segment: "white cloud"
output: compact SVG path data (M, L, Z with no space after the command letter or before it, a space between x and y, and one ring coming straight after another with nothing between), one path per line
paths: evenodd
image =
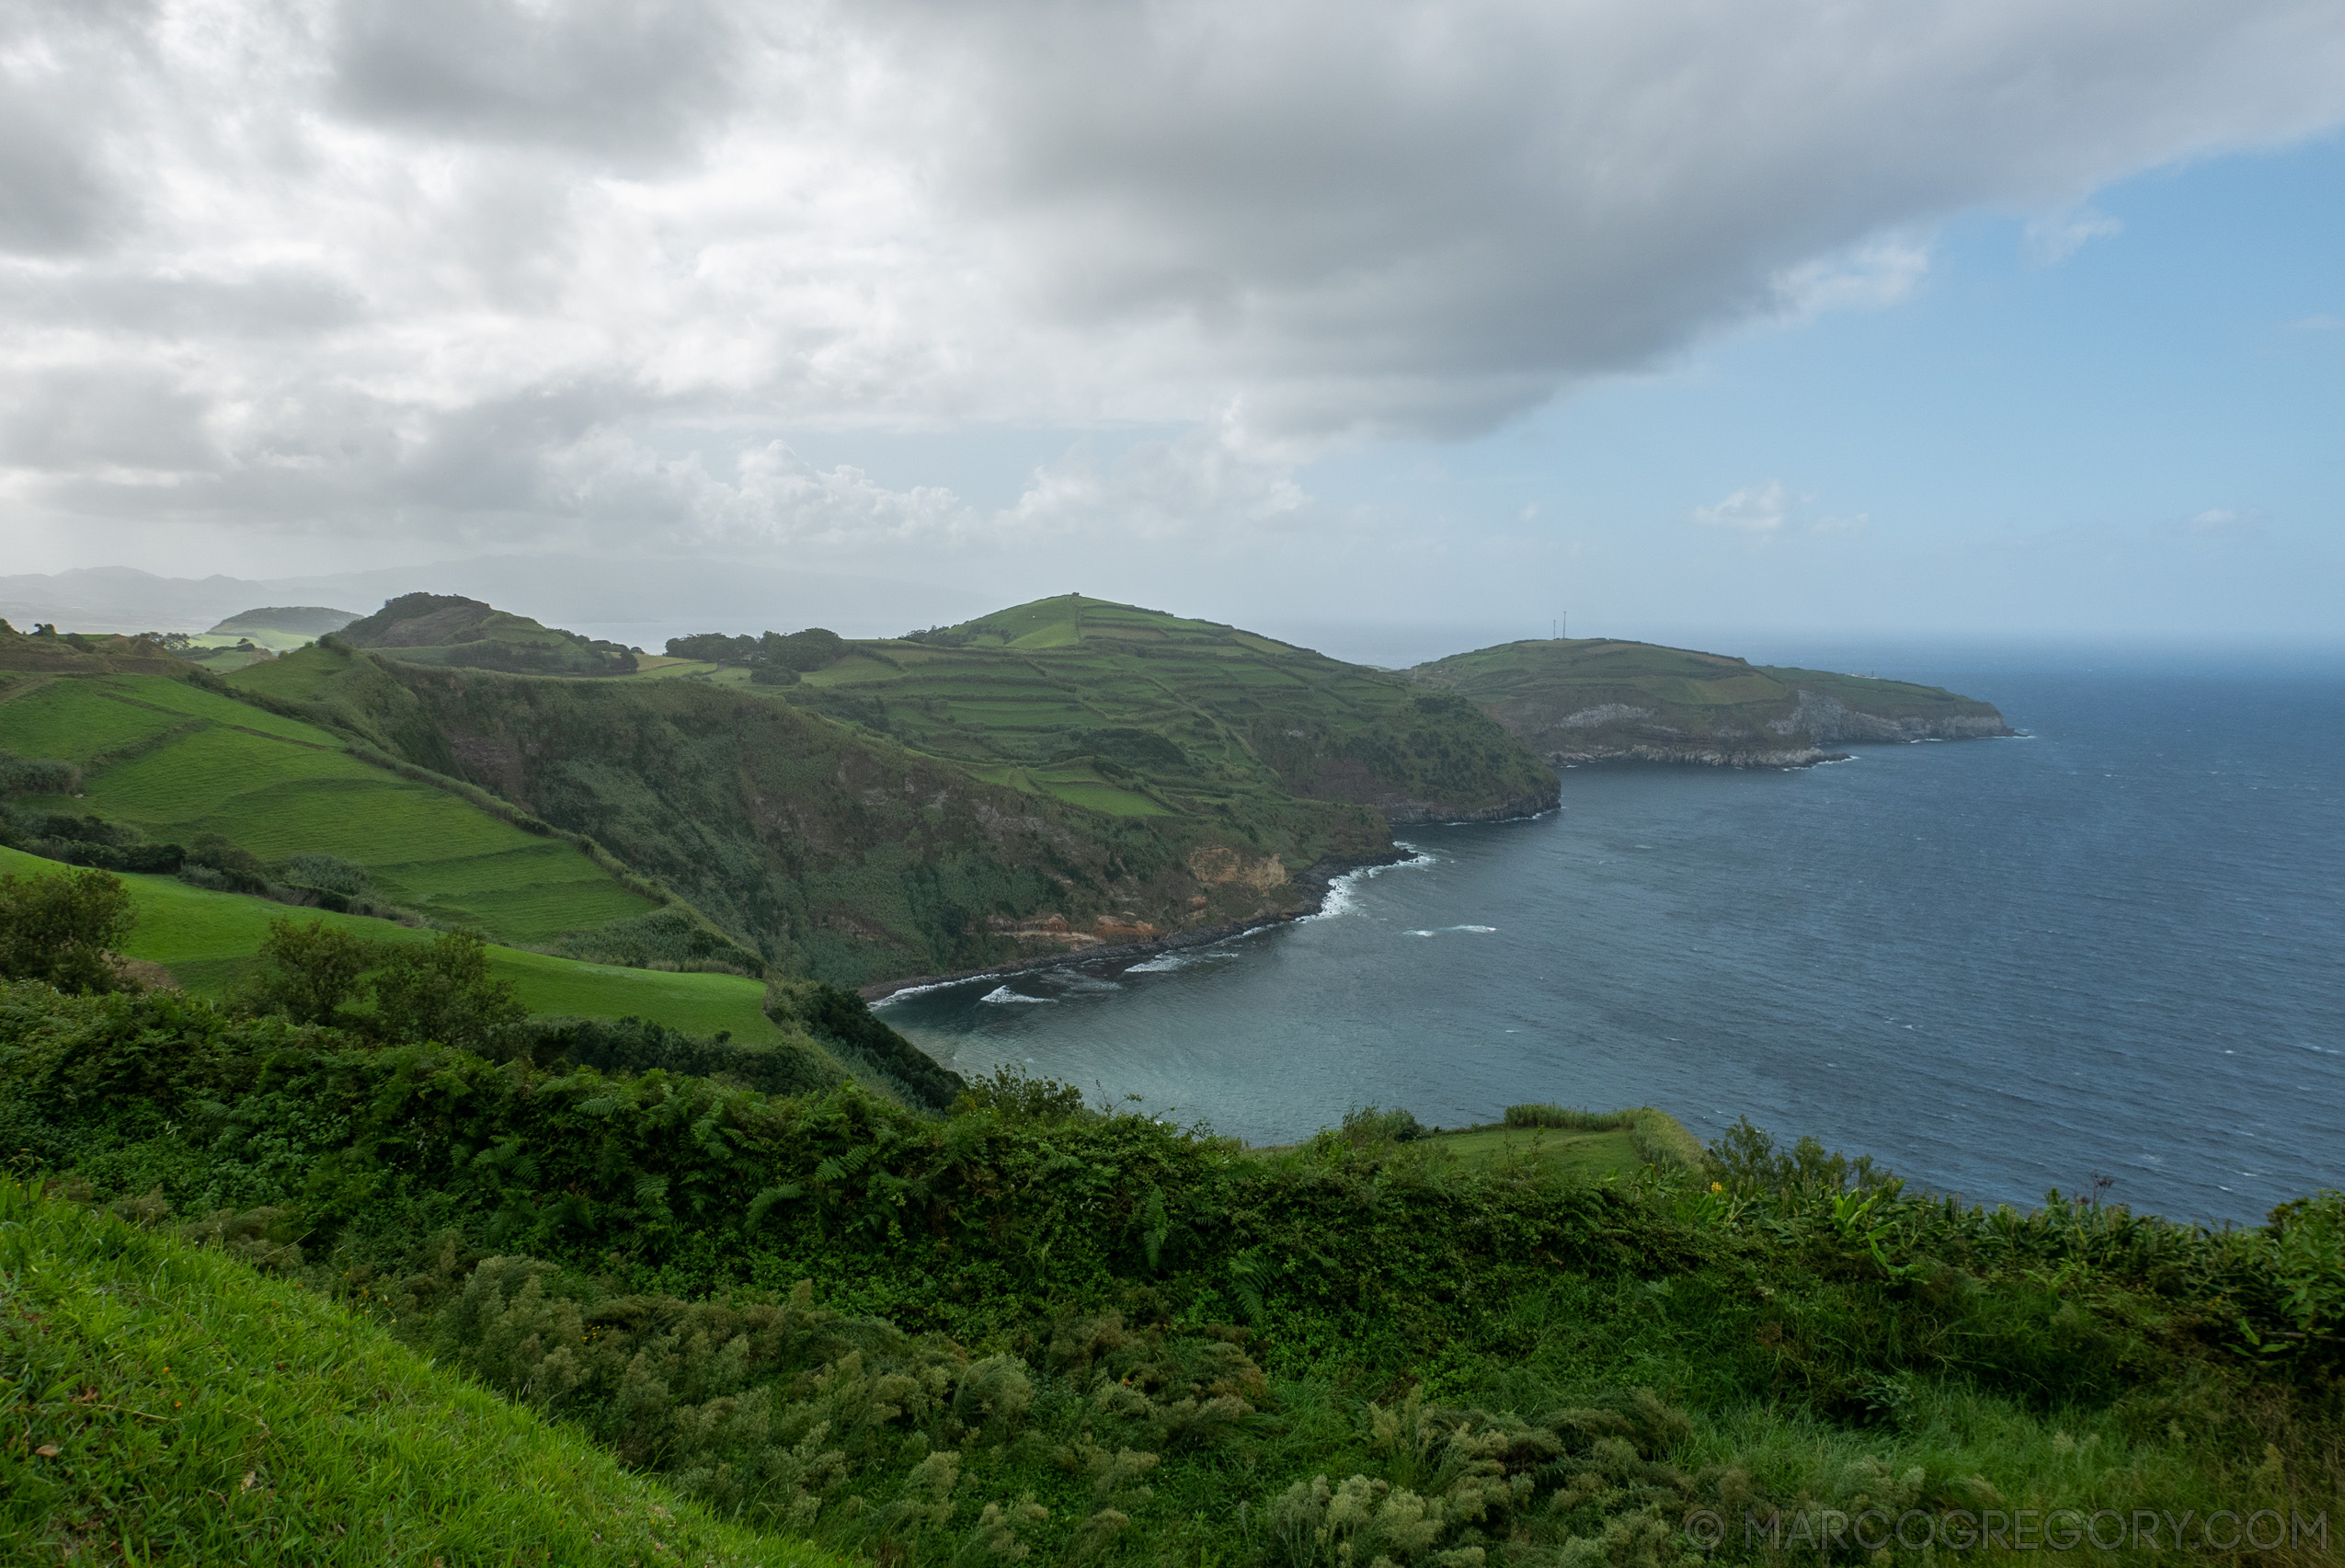
M1775 533L1784 526L1793 502L1790 496L1780 481L1770 481L1740 488L1713 506L1693 508L1689 519L1699 524L1760 534Z
M2024 243L2030 260L2036 266L2053 266L2064 261L2094 238L2114 236L2124 232L2122 221L2087 207L2054 216L2040 217L2030 222L2024 231Z
M152 0L151 4L22 0L0 19L0 505L44 527L91 518L506 541L602 529L617 537L967 537L1067 528L1268 529L1314 523L1293 465L1337 442L1480 432L1588 378L1648 365L1733 324L1894 303L1927 277L1932 225L1967 208L2073 211L2045 243L2071 248L2102 222L2074 204L2104 180L2173 159L2289 141L2345 117L2345 27L2332 0L1925 0L1873 7L1813 0L813 0L784 10L740 0ZM1015 506L979 512L942 489L887 490L850 467L816 471L770 443L790 428L972 429L993 425L1190 433L1051 465ZM680 429L712 454L708 467L661 457Z
M2203 536L2237 537L2260 532L2266 516L2259 509L2238 509L2220 508L2205 509L2183 519L2179 525L2182 532Z
M2289 324L2292 330L2313 332L2326 332L2345 330L2345 316L2323 313L2305 316Z

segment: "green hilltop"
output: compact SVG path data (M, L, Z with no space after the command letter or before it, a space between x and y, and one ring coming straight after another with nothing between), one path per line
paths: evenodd
M379 612L344 625L334 635L351 647L381 649L406 663L450 665L548 675L593 676L632 672L637 666L632 650L541 624L465 597L415 592L388 601Z
M1431 661L1408 672L1416 682L1470 699L1525 745L1556 766L1614 759L1738 766L1800 765L1825 759L1825 747L1848 742L1968 738L2011 733L1994 706L1937 687L1809 670L1758 666L1730 657L1608 638L1519 641Z
M1391 824L1525 815L1554 803L1553 777L1478 714L1393 677L1233 627L1067 594L898 639L852 642L847 658L805 677L789 700L883 730L913 749L969 765L983 777L1111 814L1138 816L1257 810L1300 818L1297 802L1330 802L1373 807Z

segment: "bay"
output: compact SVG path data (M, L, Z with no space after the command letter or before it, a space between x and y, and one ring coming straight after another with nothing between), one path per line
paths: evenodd
M2254 1221L2275 1201L2345 1182L2345 690L2328 669L2239 664L2206 671L2165 661L2075 655L1880 669L1996 700L2021 739L1855 748L1855 761L1793 773L1607 766L1565 771L1562 810L1530 822L1409 830L1413 862L1348 880L1321 916L1137 966L1085 966L942 988L886 1003L884 1016L956 1070L981 1073L1005 1062L1258 1143L1292 1142L1367 1104L1406 1107L1430 1126L1488 1122L1515 1102L1661 1105L1709 1139L1744 1116L1779 1135L1872 1154L1920 1184L1982 1200L2026 1203L2110 1177L2109 1198L2182 1219Z

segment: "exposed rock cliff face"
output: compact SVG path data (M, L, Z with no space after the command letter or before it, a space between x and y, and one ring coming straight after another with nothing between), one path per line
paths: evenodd
M1396 827L1426 823L1493 822L1518 820L1555 808L1560 803L1560 787L1553 787L1481 807L1467 808L1437 802L1398 801L1378 803L1388 821Z

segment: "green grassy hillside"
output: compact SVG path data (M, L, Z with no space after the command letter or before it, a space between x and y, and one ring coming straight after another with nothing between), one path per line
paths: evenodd
M1614 758L1733 765L1786 765L1819 761L1822 747L1847 742L1970 738L2010 733L1994 706L1941 689L1825 671L1756 666L1722 656L1604 638L1515 642L1434 661L1409 671L1414 681L1469 699L1531 749L1558 765Z
M1411 688L1406 681L1227 626L1072 595L1033 602L910 639L853 644L855 655L807 676L788 699L884 729L912 748L968 763L989 776L1095 809L1133 815L1282 804L1290 797L1373 805L1392 823L1522 814L1552 801L1553 782L1546 770L1472 710Z
M696 1036L727 1030L745 1043L781 1041L785 1036L761 1011L764 982L734 975L669 972L591 964L503 946L490 947L494 976L513 982L520 1001L532 1013L612 1019L640 1015ZM122 874L138 918L123 956L165 967L174 981L197 994L219 998L259 962L256 956L272 919L316 920L372 941L429 942L433 931L326 910L292 909L264 898L195 887L170 876ZM0 846L0 872L45 876L63 869L56 863Z
M1025 956L1272 916L1305 907L1298 873L1326 856L1378 853L1390 841L1379 821L1359 807L1230 799L1208 808L1139 815L1092 809L904 745L776 695L803 689L723 685L688 679L556 681L383 665L469 779L559 826L590 835L636 869L674 887L724 928L784 968L846 985L976 967ZM323 658L305 652L269 669L276 683Z
M318 636L337 632L360 618L356 612L321 606L273 606L252 609L223 619L212 627L206 636L251 636L257 643L273 649L294 647Z
M566 932L641 916L657 907L565 841L532 834L445 790L399 776L349 754L348 738L178 679L142 674L46 676L0 676L0 750L79 765L86 799L29 800L28 808L91 813L132 824L154 841L181 841L213 832L273 865L304 854L328 854L360 864L381 897L444 922L475 924L498 941L542 945Z
M347 624L335 635L351 647L380 649L406 662L555 675L595 676L630 672L637 667L632 652L617 645L594 640L460 596L411 593L388 601L379 612Z
M213 1250L150 1232L0 1177L0 1555L12 1562L109 1562L264 1564L715 1563L814 1568L838 1560L808 1546L722 1524L655 1481L625 1472L610 1452L402 1346L366 1314Z

